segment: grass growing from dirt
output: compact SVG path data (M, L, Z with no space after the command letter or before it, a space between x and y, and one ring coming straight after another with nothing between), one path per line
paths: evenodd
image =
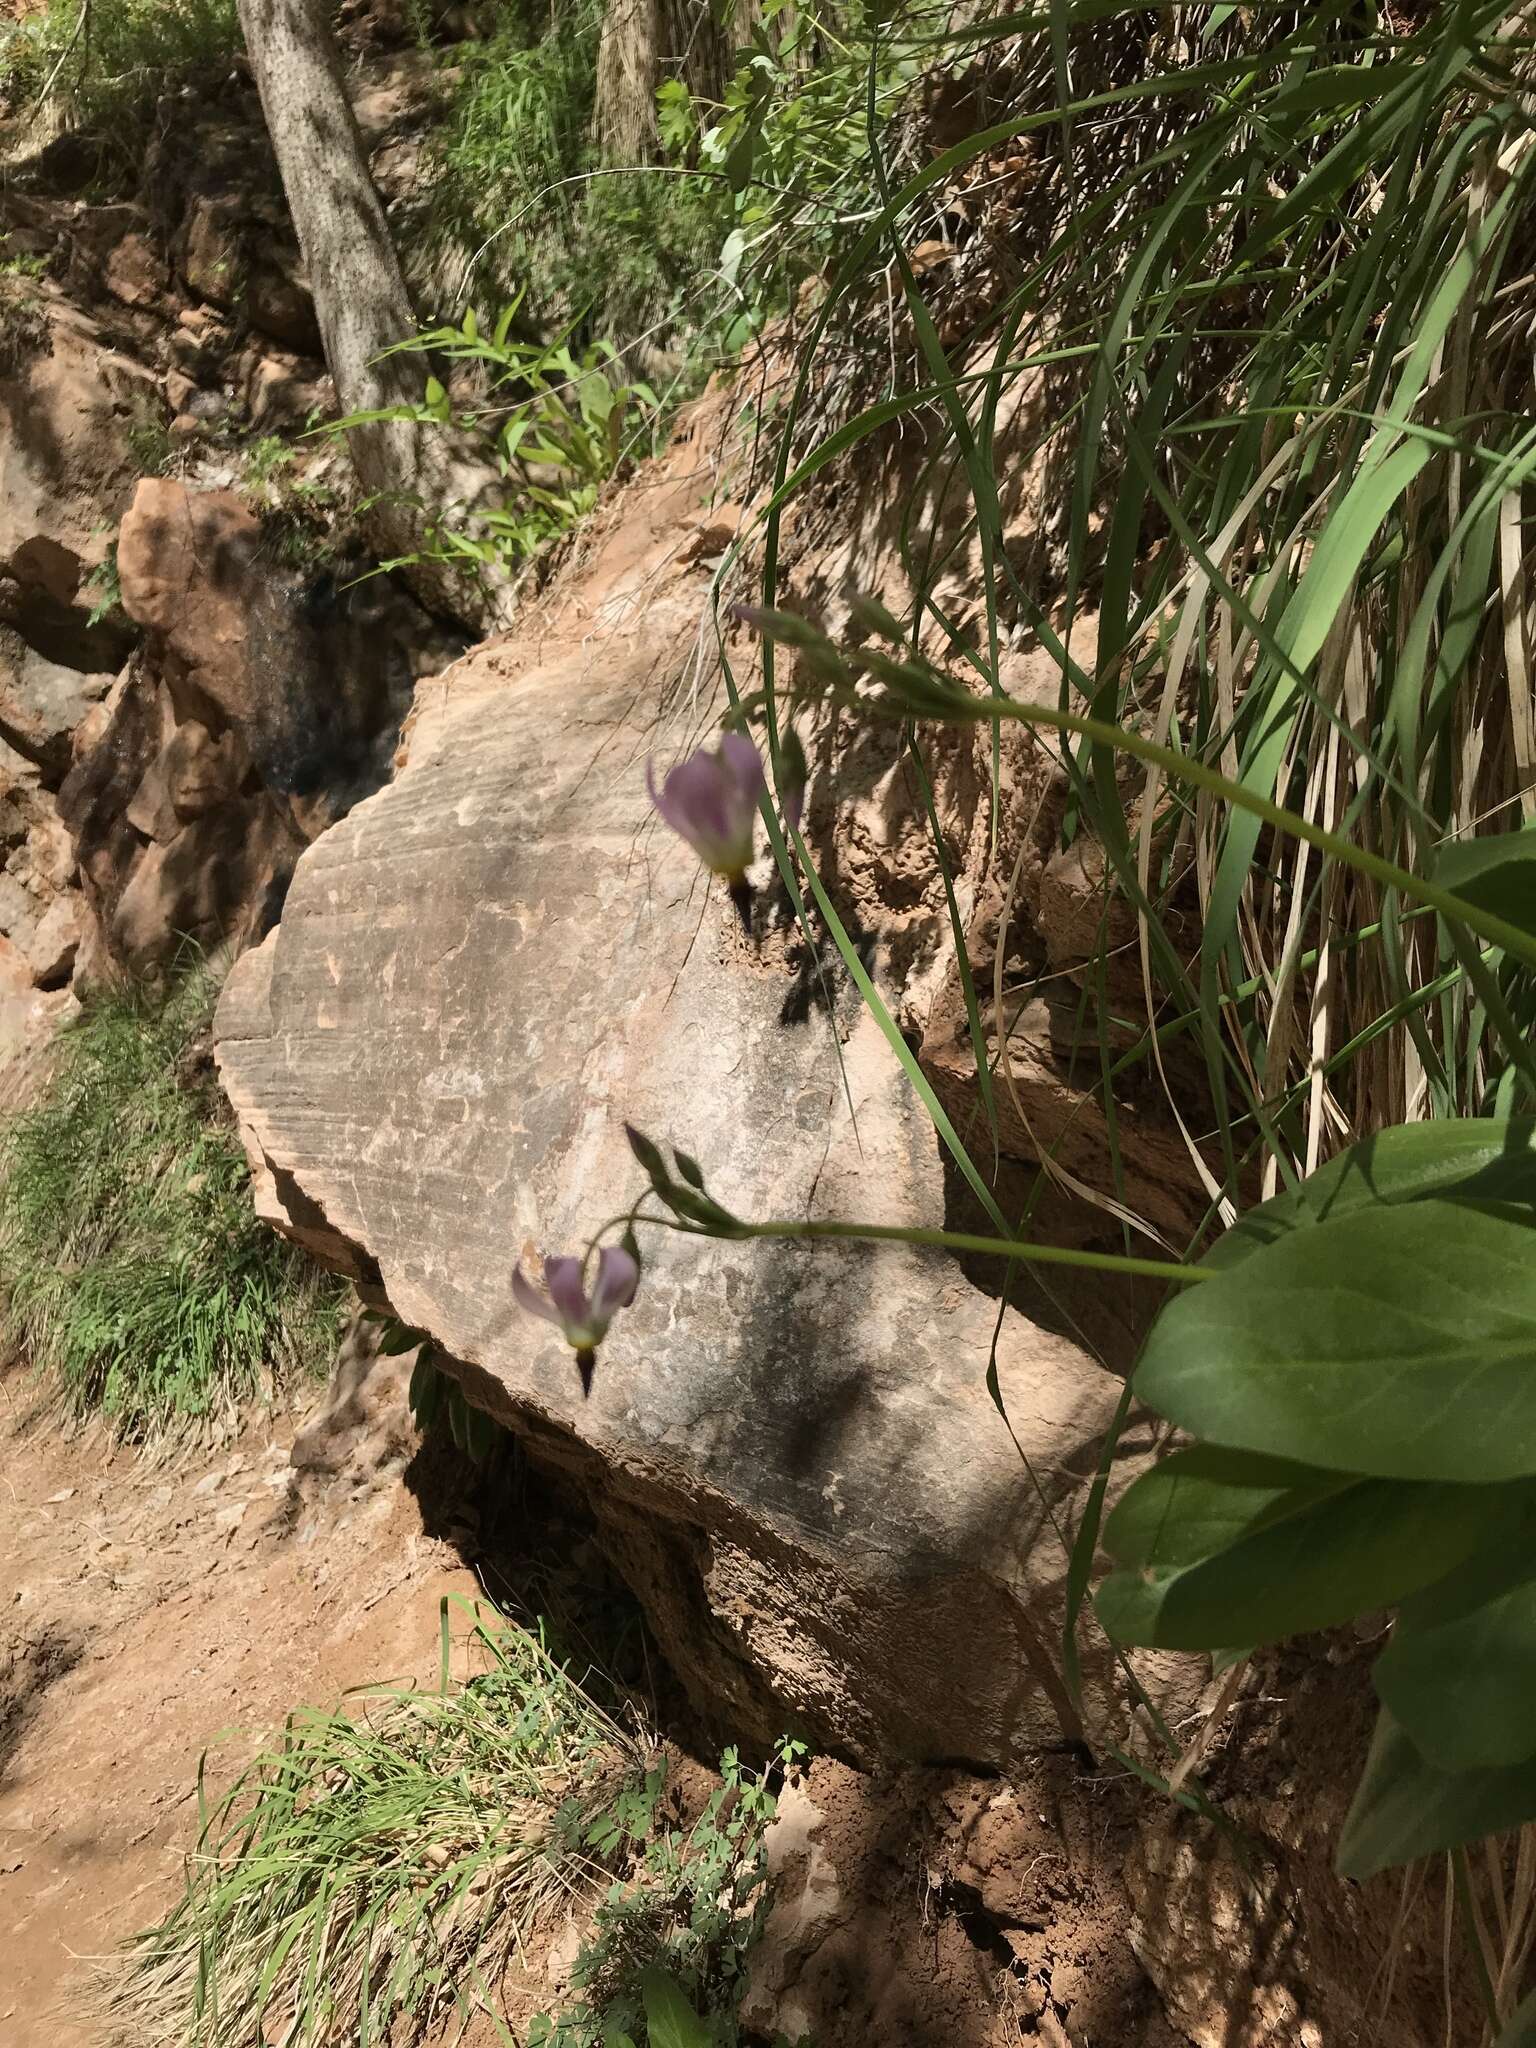
M103 166L131 176L158 97L175 88L226 70L241 44L235 0L96 0L86 9L73 0L47 0L47 4L0 25L0 109L15 111L34 106L67 127L89 130L101 143Z
M0 1138L0 1331L50 1379L75 1415L102 1414L120 1437L143 1440L192 1426L227 1427L247 1401L328 1366L334 1347L340 1290L253 1215L244 1158L213 1075L206 1037L216 987L200 969L180 979L167 993L117 992L97 996L61 1038L49 1088Z
M630 1881L613 1880L573 1975L578 2004L567 2017L530 2016L526 2039L578 2044L618 2041L620 2024L644 2043L659 1974L678 1998L706 2004L715 1980L739 1990L739 1950L749 1917L738 1880L760 1891L761 1836L773 1799L743 1772L687 1836L653 1822L663 1780L536 1635L478 1608L467 1645L480 1669L462 1682L452 1679L451 1602L444 1601L438 1689L369 1691L347 1711L301 1713L204 1814L182 1900L132 1947L110 1997L145 2048L332 2048L374 2040L405 2048L442 2024L485 2014L499 2039L517 2041L504 2018L503 1981L524 1950L570 1909L590 1906L614 1871L634 1866ZM735 2040L733 2030L698 2034L698 2040Z

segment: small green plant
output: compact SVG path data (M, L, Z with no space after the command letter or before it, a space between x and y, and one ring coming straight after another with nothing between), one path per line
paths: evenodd
M0 27L0 103L14 112L37 105L44 96L61 110L68 126L88 131L100 146L103 168L126 178L139 169L140 149L160 96L228 64L241 43L235 0L91 0L87 9L76 0L47 0L47 4Z
M760 1933L768 1902L764 1832L776 1809L768 1778L745 1767L733 1747L721 1759L722 1782L693 1826L685 1829L657 1821L665 1774L659 1766L589 1829L587 1840L595 1852L611 1857L628 1838L640 1846L631 1874L613 1883L597 1909L571 1975L575 2001L562 2014L533 2022L527 2048L608 2048L626 2042L660 2048L735 2048L741 2037L737 2020L748 1956ZM806 1755L804 1744L785 1738L772 1760L778 1770L794 1768Z
M457 405L440 379L429 376L422 403L337 421L336 433L372 418L408 418L478 436L510 487L501 507L475 512L476 534L453 529L442 534L439 551L448 559L517 568L579 524L595 506L601 485L625 456L649 450L661 407L650 385L622 378L615 350L600 340L577 352L566 339L545 343L520 339L512 331L521 300L506 307L491 331L483 331L472 310L461 324L428 329L402 346L412 353L432 353L449 362L478 365L486 383L485 395L473 404Z
M836 12L783 4L765 11L737 56L735 70L719 102L693 96L680 78L666 79L658 91L658 130L672 165L695 169L707 193L713 261L698 276L713 283L703 317L719 350L728 356L740 350L770 314L782 310L800 281L825 266L848 219L862 218L878 193L870 139L871 115L881 129L891 120L920 69L914 42L901 32L899 10L876 50L870 11L860 6Z
M423 1332L408 1328L389 1316L376 1316L371 1319L383 1327L378 1349L382 1355L398 1355L420 1346L420 1353L409 1382L408 1401L414 1420L423 1434L439 1421L446 1427L455 1446L477 1464L484 1464L506 1439L508 1432L483 1409L469 1404L456 1380L437 1365L430 1341Z
M83 580L82 591L91 600L86 624L93 627L122 608L122 594L118 563L117 543L114 539L100 562L95 565Z
M339 538L331 526L339 505L338 494L324 478L299 474L300 451L278 436L267 435L256 440L243 451L241 486L244 496L258 514L279 555L293 567L322 560L336 552Z
M639 1765L633 1743L598 1709L541 1638L481 1608L473 1611L466 1647L481 1668L460 1683L451 1677L453 1604L443 1601L440 1679L436 1690L372 1689L354 1697L347 1711L301 1712L219 1799L205 1802L197 1850L188 1860L185 1895L163 1921L137 1939L113 1988L113 2008L148 2048L234 2048L271 2040L292 2048L347 2048L364 2041L417 2044L441 2021L496 2014L496 1989L521 1947L602 1877L590 1839Z
M97 995L60 1039L51 1080L42 1100L16 1118L0 1139L0 1312L7 1338L51 1380L72 1413L103 1415L120 1437L143 1441L186 1427L227 1428L247 1401L326 1370L334 1351L341 1290L253 1215L246 1162L213 1075L206 1047L215 983L200 967L161 992L126 989Z
M125 436L127 448L143 474L150 476L167 475L175 465L177 449L165 420L157 414L149 411L141 411L128 427Z
M9 248L10 236L0 233L0 276L33 280L39 279L48 274L49 265L47 257L37 252L17 251L11 252Z
M27 359L47 346L47 324L41 296L30 287L48 272L48 260L39 254L10 250L10 236L0 231L0 373L12 374L23 366Z

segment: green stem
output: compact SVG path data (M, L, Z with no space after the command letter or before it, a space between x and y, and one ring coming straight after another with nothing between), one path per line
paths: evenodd
M957 694L944 700L892 704L905 719L976 723L1000 719L1084 737L1095 744L1122 751L1259 818L1274 829L1312 845L1322 854L1435 911L1531 966L1536 966L1536 936L1424 877L1415 874L1233 780L1198 759L1155 742L1127 728L1057 708L1026 703L1003 694L974 700ZM833 692L853 710L882 707L847 691Z
M1197 759L1161 745L1123 727L1051 707L1032 705L1004 696L977 700L973 719L1008 718L1021 724L1072 733L1098 744L1122 750L1255 816L1276 829L1306 842L1325 855L1436 911L1532 966L1536 966L1536 939L1516 926L1436 884L1405 869L1229 778Z
M746 1238L793 1240L854 1240L903 1243L998 1257L1010 1263L1039 1263L1142 1277L1180 1286L1213 1277L1206 1269L1163 1261L914 1226L882 1225L852 1221L775 1219L757 1223L740 1222L731 1234Z
M1497 2001L1479 1931L1465 1845L1451 1849L1449 1853L1455 1901L1465 1923L1464 1935L1473 1963L1477 1988L1491 2032L1497 2034L1502 2026Z

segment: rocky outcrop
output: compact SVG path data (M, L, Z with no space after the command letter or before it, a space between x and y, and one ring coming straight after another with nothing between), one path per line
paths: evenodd
M59 793L60 812L75 844L83 885L113 957L140 974L164 965L183 944L245 946L270 928L303 845L386 776L414 684L459 648L385 578L343 587L340 577L305 575L270 559L258 520L234 493L193 491L171 480L145 479L122 525L117 555L124 611L145 633L144 647L116 685Z
M85 931L79 898L72 886L75 867L73 851L37 765L0 741L0 1116L23 1091L25 1055L39 1047L75 1004L69 988Z
M638 1191L625 1120L695 1153L716 1196L747 1216L857 1215L877 1222L942 1223L947 1196L939 1151L878 1030L854 999L827 1015L814 962L793 963L777 910L764 905L752 945L648 809L642 759L709 721L705 697L658 717L670 649L696 617L691 603L635 605L623 586L588 595L606 630L539 659L535 639L475 657L421 691L405 772L307 849L276 932L234 969L217 1020L218 1055L269 1217L433 1337L473 1401L522 1433L534 1458L576 1476L682 1676L712 1717L760 1737L795 1719L855 1754L966 1755L992 1762L1079 1731L1056 1664L1067 1556L1057 1529L1096 1463L1120 1385L1071 1342L997 1304L940 1256L866 1245L835 1250L653 1239L639 1300L614 1329L585 1402L568 1352L513 1307L509 1277L523 1246L576 1247ZM992 1360L1017 1445L986 1391Z

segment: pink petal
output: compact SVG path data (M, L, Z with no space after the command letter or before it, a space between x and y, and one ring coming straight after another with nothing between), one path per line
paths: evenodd
M766 788L764 769L758 749L749 737L739 732L727 732L722 736L719 752L725 768L740 797L749 800L754 807Z
M616 1311L629 1305L634 1299L639 1283L639 1268L633 1256L621 1247L606 1247L599 1253L598 1272L592 1295L592 1319L599 1327L605 1327Z
M651 798L663 820L693 848L705 865L718 870L733 852L733 838L729 789L718 760L700 750L670 772L659 792L648 770Z
M582 1280L582 1260L569 1256L557 1256L544 1259L544 1282L560 1320L568 1326L584 1327L589 1320L591 1309Z
M560 1313L546 1297L540 1294L519 1268L514 1268L512 1276L512 1290L515 1301L522 1309L547 1321L558 1323L562 1320Z

